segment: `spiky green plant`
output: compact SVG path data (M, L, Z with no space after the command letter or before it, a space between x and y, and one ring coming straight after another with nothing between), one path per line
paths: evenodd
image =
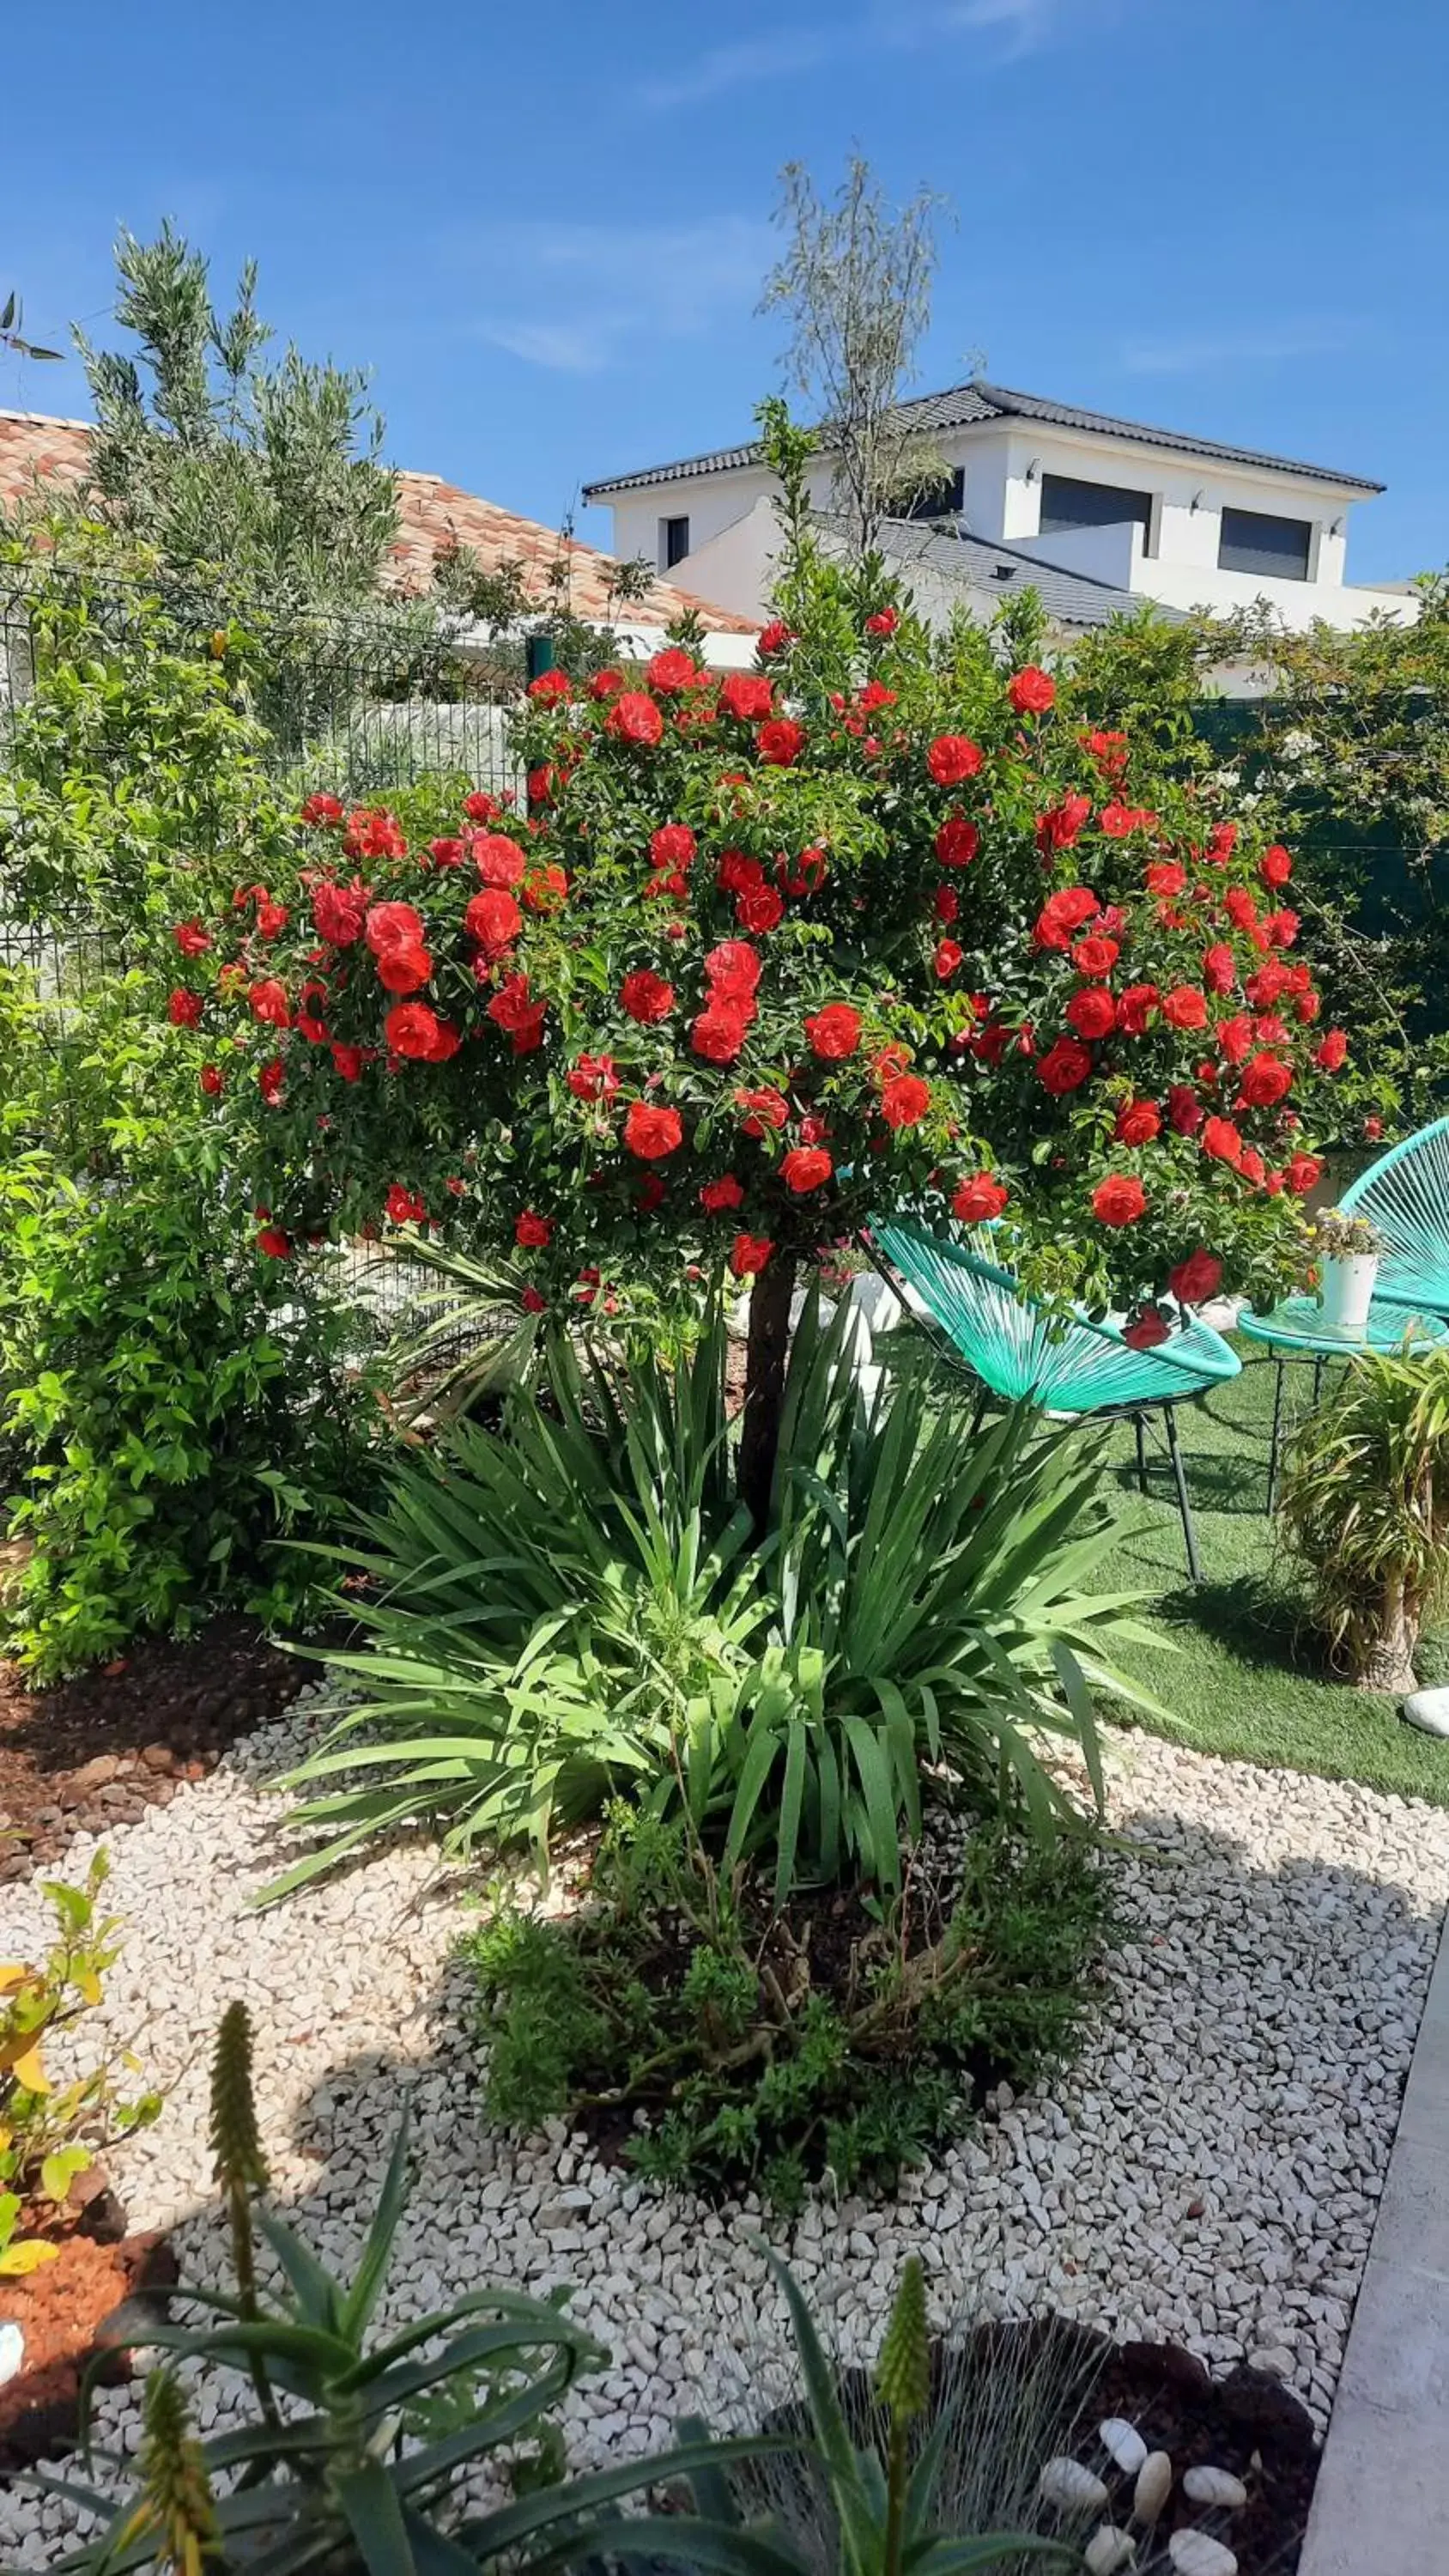
M1346 1374L1300 1427L1288 1455L1279 1508L1286 1536L1307 1571L1313 1619L1354 1680L1369 1688L1398 1692L1415 1689L1414 1658L1422 1628L1449 1603L1449 1354L1355 1355Z

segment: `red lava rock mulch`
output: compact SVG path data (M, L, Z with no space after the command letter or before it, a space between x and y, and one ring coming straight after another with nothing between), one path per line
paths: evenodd
M274 1647L245 1619L223 1617L185 1641L147 1640L113 1662L44 1690L32 1690L12 1664L0 1663L0 1883L55 1864L78 1833L101 1833L138 1819L149 1806L168 1802L182 1781L204 1777L235 1740L278 1715L313 1676L307 1663Z
M0 2387L0 2468L13 2469L55 2456L74 2445L78 2430L78 2403L83 2375L97 2348L112 2347L96 2376L107 2385L129 2378L132 2366L126 2346L144 2335L148 2307L153 2313L177 2278L176 2260L166 2240L152 2232L105 2243L78 2231L62 2240L56 2259L23 2278L0 2280L0 2320L18 2323L25 2340L21 2372Z

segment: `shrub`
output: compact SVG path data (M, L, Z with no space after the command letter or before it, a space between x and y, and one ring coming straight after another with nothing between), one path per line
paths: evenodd
M143 1125L135 1159L103 1182L75 1183L44 1153L27 1156L0 1175L5 1245L0 1291L0 1389L24 1474L11 1498L10 1533L28 1545L5 1599L10 1648L43 1681L110 1654L141 1630L186 1631L215 1609L232 1606L277 1623L306 1616L315 1588L314 1563L293 1544L335 1521L364 1440L361 1390L343 1375L346 1320L321 1277L279 1279L226 1221L223 1193L207 1193L179 1134Z
M1421 1631L1449 1602L1449 1358L1432 1353L1423 1357L1365 1354L1353 1357L1343 1378L1300 1427L1288 1456L1279 1509L1289 1542L1306 1569L1313 1619L1354 1680L1371 1689L1403 1692L1415 1689L1414 1657Z
M680 1826L618 1812L601 1840L580 1912L562 1921L505 1908L465 1945L478 1982L491 2116L525 2132L558 2114L624 2145L626 2158L649 2177L716 2192L756 2186L781 2207L798 2208L807 2184L828 2172L840 2193L894 2185L901 2171L958 2130L982 2081L1030 2082L1074 2053L1092 2005L1092 1969L1103 1939L1108 1905L1092 1846L1080 1835L1043 1847L974 1821L918 1848L904 1893L887 1907L855 1896L796 1897L783 1918L758 1875L720 1872Z
M46 1882L59 1934L44 1963L0 1962L0 2276L26 2274L54 2257L58 2249L50 2239L16 2233L28 2211L32 2225L60 2212L77 2177L91 2168L95 2151L109 2139L148 2123L158 2115L162 2097L151 2091L123 2100L118 2088L120 2075L138 2071L136 2059L124 2051L67 2083L57 2084L44 2059L48 2043L101 2003L103 1977L119 1953L120 1917L99 1915L97 1905L109 1869L104 1851L95 1854L84 1886Z
M899 1887L903 1836L919 1832L918 1763L928 1758L1047 1829L1068 1807L1029 1739L1053 1730L1095 1762L1090 1681L1132 1693L1108 1658L1135 1630L1120 1596L1093 1597L1090 1580L1113 1536L1092 1456L1071 1433L1042 1436L1024 1408L979 1431L958 1389L931 1411L924 1368L906 1365L865 1404L855 1388L851 1310L823 1331L812 1303L798 1324L785 1388L785 1429L765 1543L756 1550L730 1471L724 1318L717 1306L690 1357L635 1347L617 1385L598 1355L582 1375L566 1343L555 1349L546 1399L522 1389L509 1398L502 1437L460 1423L433 1454L409 1454L394 1468L384 1509L360 1516L363 1544L340 1551L364 1645L323 1651L328 1667L364 1694L289 1782L312 1793L295 1820L329 1836L271 1889L282 1894L373 1833L413 1819L441 1822L450 1856L530 1835L545 1856L552 1826L596 1812L612 1789L661 1807L679 1801L727 1863L758 1858L782 1903L791 1886L854 1874Z

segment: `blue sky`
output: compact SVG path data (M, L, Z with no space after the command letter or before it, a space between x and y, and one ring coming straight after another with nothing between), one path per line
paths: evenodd
M1353 577L1397 576L1448 560L1449 258L1449 12L1435 0L901 0L627 1L620 7L520 0L254 0L230 9L72 0L63 11L13 13L5 35L6 133L0 160L0 288L20 286L32 337L53 338L75 317L104 340L115 227L150 232L169 211L210 255L223 288L247 252L260 259L262 311L307 352L369 367L393 457L556 525L585 479L740 436L777 374L777 331L754 316L778 166L794 155L828 181L856 141L899 197L924 178L954 201L919 386L960 381L977 353L1003 383L1375 475L1391 489L1354 516ZM80 368L24 366L0 351L0 405L76 413L86 407ZM607 543L608 519L591 513L578 531Z

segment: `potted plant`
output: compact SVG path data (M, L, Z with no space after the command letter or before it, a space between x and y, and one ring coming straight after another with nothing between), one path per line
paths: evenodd
M1319 1266L1319 1300L1327 1327L1348 1339L1364 1339L1383 1246L1382 1238L1367 1219L1333 1207L1318 1214L1314 1227L1314 1246Z
M1351 1679L1369 1689L1398 1693L1415 1692L1414 1658L1421 1632L1449 1605L1449 1353L1356 1356L1341 1386L1302 1424L1289 1453L1280 1510L1288 1541L1306 1570L1312 1620Z

